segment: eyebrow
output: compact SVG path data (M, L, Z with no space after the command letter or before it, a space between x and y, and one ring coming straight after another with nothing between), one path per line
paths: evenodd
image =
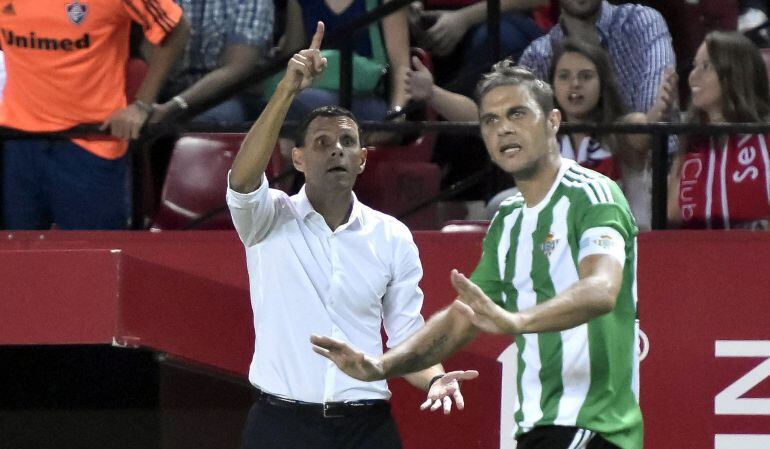
M516 112L528 112L529 108L525 106L521 105L517 105L512 107L507 110L507 114L509 115Z

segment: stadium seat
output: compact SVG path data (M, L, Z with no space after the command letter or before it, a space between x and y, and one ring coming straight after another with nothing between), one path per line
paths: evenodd
M486 232L490 224L490 220L450 220L441 228L441 232Z
M226 176L239 149L245 134L222 133L220 134L189 134L181 136L174 145L161 195L159 209L154 218L152 228L156 230L171 229L232 229L232 223L225 202ZM266 172L268 179L274 179L282 173L283 166L279 152L275 151Z
M367 165L364 173L360 175L354 190L361 201L368 206L401 219L412 229L438 229L438 208L436 203L431 204L405 217L401 218L403 214L407 213L420 204L437 196L440 188L440 170L437 165L429 162L402 162L367 158Z
M423 132L412 142L402 145L379 145L369 148L366 169L360 176L354 189L359 199L368 206L391 215L398 217L424 202L437 196L440 190L440 168L431 162L435 140L435 133ZM402 219L411 229L437 229L439 224L437 204L432 204ZM426 52L418 48L412 48L412 54L418 57L427 68L432 70L432 63ZM424 119L435 120L437 116L431 108L426 108Z

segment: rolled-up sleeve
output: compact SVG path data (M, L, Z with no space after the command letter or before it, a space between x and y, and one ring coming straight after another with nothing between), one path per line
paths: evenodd
M275 201L270 192L267 179L264 173L259 187L255 191L247 193L240 193L233 190L229 184L229 172L226 199L234 226L241 240L246 247L252 246L265 238L274 220L276 213Z
M423 293L419 286L423 272L417 248L408 229L404 227L395 245L392 279L383 298L383 325L388 336L386 346L390 348L395 347L421 328L425 324L421 313L423 301Z

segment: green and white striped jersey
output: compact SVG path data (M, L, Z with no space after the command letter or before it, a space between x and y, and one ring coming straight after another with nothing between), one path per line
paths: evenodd
M535 207L527 207L520 193L503 202L484 240L482 257L471 278L495 302L511 312L525 310L551 299L578 281L578 263L585 256L598 253L611 255L623 262L623 283L613 311L569 330L517 336L516 343L518 348L517 377L518 398L514 415L518 434L526 432L536 426L551 425L575 426L599 433L606 439L624 449L642 448L642 417L638 402L638 361L636 349L636 235L638 231L627 202L618 186L605 176L577 165L574 161L563 159L555 181L544 199Z

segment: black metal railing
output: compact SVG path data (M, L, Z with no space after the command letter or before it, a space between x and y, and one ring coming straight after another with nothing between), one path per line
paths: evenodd
M740 123L699 125L678 123L626 124L610 124L596 125L563 123L560 129L562 133L586 132L597 135L614 133L623 134L647 134L651 135L652 175L652 229L666 229L667 180L669 163L668 139L672 135L723 135L739 133L752 134L770 134L770 123ZM478 123L474 122L361 122L363 131L386 131L403 134L412 134L426 131L458 134L479 133ZM210 124L189 123L173 125L156 125L149 127L145 134L152 135L172 132L177 134L214 132L221 133L246 133L252 125L246 124L221 126ZM56 138L103 134L96 125L82 125L71 129L55 133L28 133L0 127L0 140L10 139L51 137ZM488 171L484 170L473 174L467 179L453 185L431 198L403 213L400 218L406 218L412 214L438 201L449 199L484 179ZM286 122L283 130L288 133L298 124L294 122ZM204 215L213 216L218 210ZM278 176L285 177L287 172ZM195 224L202 223L200 218Z

